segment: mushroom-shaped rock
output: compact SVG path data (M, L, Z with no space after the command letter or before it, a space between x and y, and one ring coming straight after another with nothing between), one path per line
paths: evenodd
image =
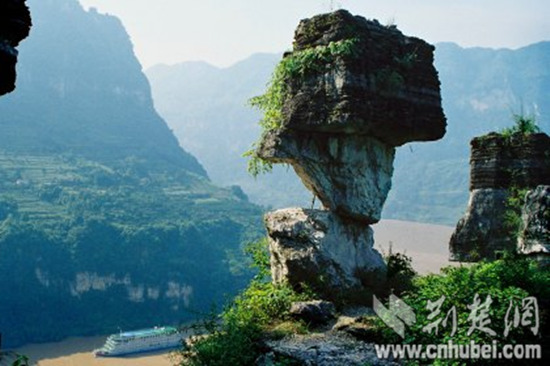
M391 185L395 147L411 141L425 141L441 139L445 133L446 122L441 105L440 86L437 73L433 65L433 46L417 38L405 36L394 27L388 27L341 10L302 21L296 31L293 51L285 54L282 62L285 75L279 81L282 92L281 115L277 126L264 135L257 149L258 156L270 162L291 164L308 189L318 196L326 208L345 216L368 223L377 222Z

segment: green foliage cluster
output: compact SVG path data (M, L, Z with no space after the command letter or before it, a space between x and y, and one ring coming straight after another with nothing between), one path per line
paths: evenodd
M529 115L517 114L513 113L514 126L505 128L499 133L504 137L509 138L516 134L527 135L541 132L540 127L537 125L535 115Z
M180 352L181 359L179 366L197 366L252 365L260 354L260 341L265 337L280 335L281 327L276 327L290 320L289 311L291 304L296 301L304 301L311 298L311 294L297 294L289 284L273 284L269 277L269 266L267 250L267 239L262 239L249 245L247 251L252 258L252 267L257 269L258 273L247 288L229 304L219 318L214 313L203 324L202 328L206 335L195 342L188 348ZM269 332L276 328L277 332ZM300 327L290 327L294 330Z
M502 344L540 344L548 334L549 313L545 305L550 299L550 269L532 260L514 255L507 255L502 259L492 262L480 262L471 266L449 267L442 269L442 274L432 274L416 278L412 289L403 298L404 302L413 308L416 315L416 324L407 330L406 337L403 341L391 330L378 321L378 325L386 343L425 344L445 344L451 340L456 344L469 344L472 340L479 344L491 344L493 339ZM533 335L528 327L513 328L508 335L504 337L505 321L511 300L515 305L521 305L521 300L529 296L537 297L540 314L540 327L538 335ZM473 303L476 293L483 304L489 295L492 301L488 314L492 321L486 326L496 332L495 336L476 330L471 335L467 334L472 323L468 318L472 311L467 307ZM457 314L456 333L452 335L452 316L450 316L446 326L439 324L438 332L422 330L425 326L447 316L454 306ZM446 299L441 306L439 315L433 318L428 317L433 314L426 306L428 301L436 302L444 295ZM447 364L461 364L450 359ZM513 320L513 313L509 321Z
M391 245L388 252L388 253L383 256L387 266L387 273L386 288L397 295L409 290L413 287L413 279L418 275L412 266L412 258L400 252L393 252Z
M243 264L242 244L260 236L260 209L247 202L232 189L220 189L187 171L151 171L147 163L138 159L110 166L83 159L52 155L41 156L0 154L0 294L11 294L0 301L0 314L12 314L0 317L0 325L6 346L13 347L30 342L53 341L75 335L109 334L121 329L133 329L161 323L174 324L195 319L189 310L206 307L214 301L223 302L226 295L235 294L247 284L253 273ZM101 291L91 289L76 295L70 291L79 275L86 273L103 278L129 279L134 287L143 286L143 301L130 301L126 284L114 284ZM170 283L194 289L189 298L167 296ZM153 289L153 296L148 296L148 289Z
M330 67L334 67L335 60L344 57L357 57L357 39L352 38L310 48L293 52L284 57L276 67L269 82L265 94L250 99L250 104L263 112L263 116L259 123L262 129L261 138L270 131L281 128L283 121L283 106L293 83L299 82L311 74L327 71ZM243 156L249 158L248 170L251 175L255 177L260 174L270 172L273 164L259 157L256 150L259 143L255 143Z
M29 366L29 359L27 356L15 353L16 352L5 352L0 350L0 365L13 366ZM9 362L11 364L6 364L5 362Z

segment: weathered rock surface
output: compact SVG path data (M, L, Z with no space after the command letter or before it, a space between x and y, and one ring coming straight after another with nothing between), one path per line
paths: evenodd
M323 299L367 302L372 300L372 291L385 281L386 269L382 257L373 247L373 231L368 225L378 222L390 188L396 147L411 141L438 140L445 134L446 122L441 106L440 85L433 63L434 47L419 39L405 36L394 27L387 27L341 10L301 21L295 33L294 51L284 54L288 61L281 66L301 71L283 76L276 85L283 90L280 125L264 134L256 150L257 156L271 163L286 163L292 166L304 184L322 203L326 210L286 209L268 213L265 218L270 245L272 277L275 283L287 282L299 290L304 285L313 288Z
M294 132L280 135L274 133L264 140L262 147L262 156L267 157L272 161L291 163L306 187L318 197L326 208L340 215L367 223L374 223L380 220L383 205L391 187L391 179L393 172L393 162L395 154L395 148L385 144L374 138L366 136L350 135L337 135L321 133L312 133Z
M344 332L359 340L370 342L375 342L379 341L380 335L379 331L375 325L375 322L378 317L371 308L357 308L353 309L345 309L332 327L332 331L337 331Z
M499 251L515 248L515 240L510 236L505 223L505 214L507 210L506 202L509 196L508 190L504 189L495 189L488 188L484 189L476 189L471 192L467 211L464 217L460 219L450 241L450 261L462 261L466 262L477 261L483 258L495 258Z
M375 365L398 365L392 361L379 359L376 354L374 345L359 341L350 336L340 332L328 332L322 333L303 335L297 335L280 340L267 342L266 346L269 350L256 364L265 366L274 364L274 360L279 356L283 356L291 359L308 366L341 366L366 365L370 364Z
M309 324L316 325L320 325L328 323L330 320L334 319L336 311L334 304L328 301L320 300L308 301L296 302L292 304L289 312L295 319L302 320Z
M540 133L527 135L515 134L507 138L494 132L485 136L474 138L471 142L471 181L470 190L489 188L496 189L507 189L513 185L518 188L535 187L542 184L550 184L550 137L544 133Z
M512 208L507 204L511 189L534 189L540 185L550 185L550 136L540 133L527 135L517 134L507 137L495 133L473 139L471 143L471 168L470 199L466 214L459 222L450 242L450 259L457 261L476 261L484 258L493 259L499 256L499 252L518 248L518 239L515 232L511 231L508 216ZM541 249L539 240L545 241L545 220L543 211L546 204L546 189L540 188L528 195L525 207L520 208L523 212L524 230L519 242L519 251L528 251L527 247Z
M331 299L344 292L350 292L369 285L368 281L375 283L383 278L385 273L385 265L381 256L373 247L373 233L371 227L354 221L347 221L329 211L295 208L293 209L283 209L266 214L265 221L269 237L269 247L271 255L271 269L274 282L287 282L299 289L303 282L311 286L327 299Z
M294 52L348 39L357 39L356 55L336 58L326 69L309 74L301 81L293 81L288 102L285 106L285 127L296 130L365 135L375 137L392 146L398 146L411 141L437 140L444 136L446 124L441 106L440 87L437 73L433 65L433 46L417 38L405 36L394 27L387 27L359 16L354 16L343 9L329 14L325 14L301 21L295 33Z
M25 0L2 0L0 3L0 95L8 93L14 90L16 77L16 67L18 51L16 49L21 40L27 37L29 33L31 25L31 19L29 10L25 3Z
M265 135L257 150L259 157L274 163L287 163L292 165L306 187L318 197L326 208L340 215L368 223L377 222L391 185L395 147L411 141L439 140L445 133L446 123L441 104L439 79L433 64L433 47L420 39L405 36L398 30L341 10L333 13L321 15L302 21L295 32L294 52L286 53L285 57L292 57L302 51L320 46L329 46L335 42L354 40L352 53L335 54L321 65L309 68L303 76L286 80L288 92L285 97L281 127Z
M540 186L527 193L522 213L523 229L519 239L519 251L523 253L545 258L547 261L550 255L550 186Z

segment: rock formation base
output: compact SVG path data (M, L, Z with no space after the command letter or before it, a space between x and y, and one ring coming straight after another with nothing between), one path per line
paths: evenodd
M373 247L373 231L369 226L352 222L348 222L328 211L296 208L292 209L284 209L269 213L265 216L265 222L268 232L272 274L273 281L277 283L287 282L297 289L305 284L311 287L326 299L333 299L346 293L360 290L364 287L373 288L375 284L382 282L385 277L385 264L382 257Z

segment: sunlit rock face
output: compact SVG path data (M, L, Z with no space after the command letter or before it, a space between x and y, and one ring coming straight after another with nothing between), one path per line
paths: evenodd
M366 280L374 275L381 276L385 270L385 265L381 256L373 247L374 242L372 229L368 226L354 221L347 221L329 211L296 208L279 210L269 213L265 216L265 222L270 240L271 264L273 281L278 282L288 281L293 284L305 283L311 285L318 293L322 293L327 298L332 298L343 290L354 288L361 288Z
M540 185L535 189L528 192L525 198L525 204L522 211L522 231L519 240L518 247L520 252L538 257L546 261L550 261L550 185Z
M287 281L296 287L302 282L322 288L320 293L351 292L370 287L385 276L385 266L380 254L373 249L372 229L368 225L378 222L390 188L396 147L412 141L430 141L440 139L445 134L446 120L441 106L440 85L433 63L434 47L419 39L405 36L397 29L340 10L301 21L295 33L294 49L283 56L298 72L285 79L280 125L264 134L257 150L258 156L272 163L286 163L292 166L306 187L322 202L324 210L286 209L267 214L265 219L270 239L273 278L275 282Z
M470 201L465 215L459 222L450 242L450 259L457 261L476 261L484 258L491 259L499 257L504 251L515 250L519 247L520 251L528 253L542 251L544 241L548 243L547 231L543 227L545 222L544 211L547 206L547 191L544 187L550 185L550 137L543 133L525 135L517 133L507 137L494 133L471 140L471 154ZM521 207L513 207L512 196L513 191L518 192ZM516 224L511 215L517 215Z
M318 197L325 207L342 216L368 224L378 222L381 216L382 208L391 187L391 179L393 172L393 162L395 154L395 148L369 136L331 134L327 133L306 133L298 131L294 131L279 135L273 133L264 139L262 147L262 156L278 161L283 161L291 164L305 186Z
M25 0L2 0L0 3L0 95L8 93L15 89L16 73L16 67L18 52L16 48L22 40L29 35L31 24L31 19L29 10L25 3Z

